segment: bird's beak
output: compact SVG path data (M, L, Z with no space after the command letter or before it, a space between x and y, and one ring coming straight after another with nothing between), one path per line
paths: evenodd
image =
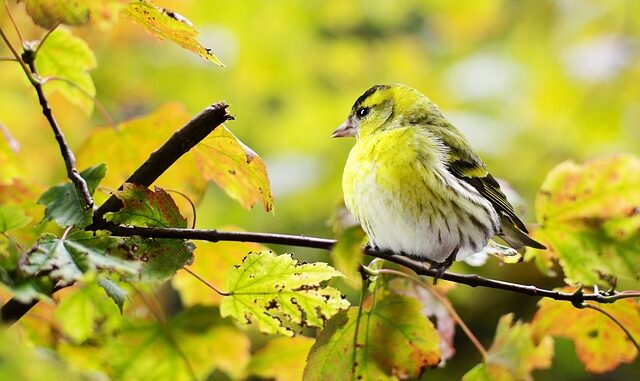
M351 122L350 118L344 122L332 133L331 137L335 138L338 137L352 137L356 135L356 128Z

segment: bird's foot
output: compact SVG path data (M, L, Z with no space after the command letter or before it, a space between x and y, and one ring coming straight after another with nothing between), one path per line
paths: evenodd
M452 252L445 260L444 262L431 262L430 260L430 265L429 270L433 269L436 270L436 274L434 274L433 279L433 285L436 285L439 278L441 278L445 271L454 263L457 253L459 249L457 248L452 251Z

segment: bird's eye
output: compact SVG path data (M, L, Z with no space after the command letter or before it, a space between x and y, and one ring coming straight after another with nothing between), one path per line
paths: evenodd
M359 118L362 118L369 114L370 109L367 107L360 107L357 111L356 113Z

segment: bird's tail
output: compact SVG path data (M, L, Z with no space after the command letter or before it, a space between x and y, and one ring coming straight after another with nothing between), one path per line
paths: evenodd
M506 242L512 247L518 251L526 246L538 249L547 249L544 245L529 237L527 233L519 229L508 217L503 215L501 218L501 224L502 232L497 235Z

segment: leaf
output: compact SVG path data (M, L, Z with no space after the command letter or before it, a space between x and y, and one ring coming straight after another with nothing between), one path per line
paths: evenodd
M265 246L256 243L234 242L214 242L199 242L195 251L195 261L189 268L210 283L222 287L227 284L228 274L233 265L240 262L250 252L257 252L267 250ZM199 304L206 305L219 305L222 300L222 296L214 292L193 276L185 271L179 271L171 280L173 286L180 294L182 302L187 306L191 306Z
M117 224L121 224L152 227L164 227L187 228L187 221L180 213L177 206L169 194L159 187L155 187L155 192L138 184L124 183L122 191L116 191L115 195L123 202L124 207L117 212L105 214L105 218ZM164 280L172 276L179 269L192 262L194 245L187 241L178 239L158 239L133 237L124 239L130 249L129 256L143 262L136 280L145 281L155 281Z
M128 257L135 259L141 262L141 266L137 274L124 278L133 281L163 281L171 277L180 269L193 261L193 251L195 247L191 242L178 239L158 239L134 237L125 239L125 242L129 249Z
M77 193L74 184L69 182L64 184L51 187L46 192L42 194L38 200L38 204L46 206L44 220L55 220L61 227L65 227L73 225L80 228L87 226L92 222L93 210L86 208L83 200ZM80 173L87 183L90 194L93 194L106 172L106 166L103 164L88 168Z
M115 129L110 127L95 128L77 152L78 165L87 165L98 162L109 162L109 170L102 183L105 187L117 189L128 177L140 165L174 133L179 127L183 125L190 119L190 115L185 111L184 106L174 103L170 103L162 106L146 116L121 123ZM192 155L185 155L168 169L155 183L166 189L174 189L186 194L190 199L197 203L202 196L206 187L206 182L196 168Z
M542 299L538 304L539 308L534 317L532 323L535 336L540 337L548 335L570 339L575 343L577 355L587 371L594 373L603 373L613 370L623 363L630 363L638 356L638 352L623 331L608 317L597 311L589 309L577 309L569 303L546 299ZM640 339L640 307L637 300L629 299L621 299L612 304L599 304L598 306L612 315L624 326L628 329L636 340Z
M104 291L114 302L117 306L121 314L123 314L123 309L125 301L127 297L127 292L123 289L115 282L107 278L102 278L98 280L98 284Z
M35 62L38 73L42 78L51 77L58 77L72 82L82 90L62 81L55 80L47 81L43 87L46 95L58 92L90 116L93 109L93 102L91 98L95 97L96 91L93 81L88 71L96 67L97 63L93 52L83 40L73 35L68 29L60 27L50 33L39 48Z
M51 234L44 234L32 248L24 254L19 263L20 270L27 275L35 276L48 274L51 278L57 280L61 284L70 284L82 278L85 273L96 270L119 272L125 274L136 274L139 270L139 264L124 260L110 253L116 250L120 241L105 234L76 231L62 240Z
M333 317L327 324L310 351L304 373L304 381L324 380L322 381L349 379L376 380L417 379L425 368L437 365L440 360L438 345L438 337L431 322L420 313L421 305L412 298L398 295L388 295L377 301L370 297L363 307L358 325L358 308L354 307ZM354 339L356 332L358 326L358 337L354 348Z
M636 254L640 248L640 235L628 233L639 227L637 217L640 213L640 158L633 155L619 155L596 159L580 164L569 162L562 163L549 173L536 197L536 215L541 227L533 232L534 236L548 247L547 251L527 251L527 258L535 257L541 267L549 267L551 260L558 260L569 282L588 284L605 284L609 274L633 282L632 287L637 285L637 281L640 276L640 258Z
M190 21L178 13L160 7L146 0L137 0L130 3L127 7L123 9L123 14L127 17L145 28L152 34L160 39L167 39L194 53L198 54L202 58L215 64L224 67L226 66L212 53L210 49L204 47L196 38L198 32Z
M85 24L89 22L100 27L105 27L114 23L117 19L118 12L124 1L93 0L24 0L27 12L36 24L46 28L51 28L55 26L59 23L76 26Z
M168 193L159 187L155 187L154 192L144 186L137 184L125 183L122 190L116 191L115 194L123 203L124 207L118 211L113 213L109 213L105 215L106 219L116 224L122 224L138 226L155 227L164 227L187 228L187 221L180 213L180 211L174 201Z
M7 231L25 226L31 219L24 212L21 207L0 205L0 233L6 233Z
M220 307L222 317L230 316L240 322L247 324L255 322L261 332L271 334L279 333L288 336L293 336L295 326L302 325L313 327L322 327L325 321L340 310L348 307L348 302L342 298L338 290L331 287L321 287L319 283L342 275L325 263L300 264L288 254L277 256L270 251L264 251L259 253L249 253L244 259L242 264L232 269L228 275L227 288L231 295L224 297Z
M118 309L109 301L105 297L105 296L96 282L89 282L73 289L64 294L56 308L54 315L55 320L58 322L63 333L74 342L81 343L97 335L108 335L121 325L121 319L118 313Z
M266 345L253 355L248 366L248 373L266 379L270 379L277 381L302 380L302 378L307 356L315 340L311 338L303 336L297 336L292 338L287 338L279 337L269 341Z
M336 269L346 276L345 281L352 287L356 288L360 286L362 278L359 272L359 267L362 262L364 255L363 246L366 242L366 236L360 226L353 226L344 230L340 236L337 242L333 247L331 252L331 256Z
M488 380L515 380L532 381L531 372L536 369L545 369L550 367L553 354L553 340L549 337L539 337L540 340L536 342L532 333L532 328L530 324L518 322L513 323L513 314L508 314L501 317L498 324L493 344L489 349L487 361L476 366L463 377L463 381Z
M439 339L439 345L441 360L440 366L455 354L454 340L456 323L446 308L432 293L437 292L445 298L447 293L456 286L454 283L440 281L437 285L426 287L408 279L400 277L395 277L388 282L386 288L397 294L407 296L413 298L421 304L421 314L436 324L436 329Z
M212 308L197 307L184 310L176 316L163 323L159 322L152 323L138 322L131 323L123 328L121 332L109 345L109 363L112 368L112 378L122 380L190 381L195 379L202 380L217 368L236 379L241 379L250 358L250 339L244 334L232 326L215 324L215 317L218 311Z
M231 197L239 202L244 208L249 209L256 203L261 203L266 211L270 211L273 207L273 198L265 164L261 157L245 145L238 139L225 127L220 125L212 133L195 147L193 152L197 167L206 180L212 180Z

